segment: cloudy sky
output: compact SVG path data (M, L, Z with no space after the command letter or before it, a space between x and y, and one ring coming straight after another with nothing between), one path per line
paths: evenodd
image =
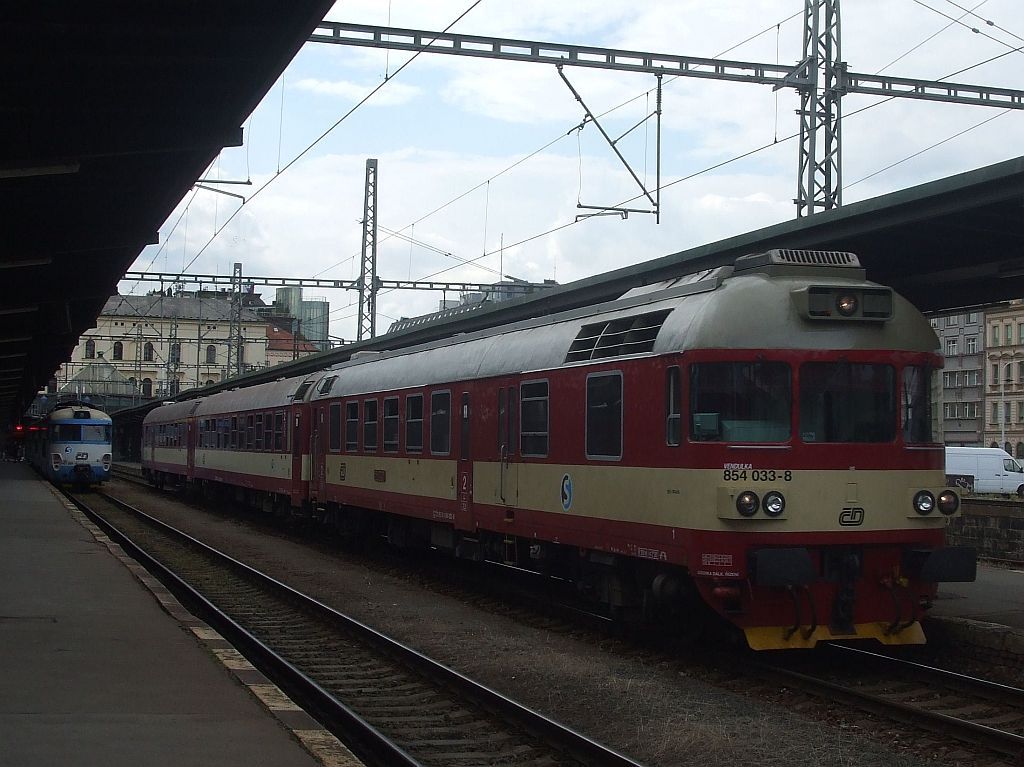
M251 187L224 186L248 202L200 190L188 193L161 229L161 243L143 250L133 270L226 276L241 261L244 275L346 279L358 277L365 162L378 159L378 273L381 278L492 282L500 275L565 283L796 217L798 94L791 89L688 78L666 79L663 96L661 224L651 215L593 217L576 223L578 204L643 206L638 187L591 123L578 131L584 112L552 66L423 53L403 68L412 54L308 42L244 126L245 146L225 150L206 175L253 182ZM793 64L801 57L802 0L516 1L472 0L341 0L328 15L329 20L441 31L461 16L452 32L767 63ZM1017 0L859 0L842 6L842 59L856 72L1022 88L1024 6ZM883 98L854 95L843 99L843 201L850 203L1024 154L1024 113L1006 110L896 99L856 114ZM613 138L626 132L654 110L654 76L565 67L566 75ZM378 330L385 331L394 319L434 311L442 295L432 291L400 291L378 296ZM655 124L651 120L623 137L618 147L648 188L655 186ZM356 334L357 293L307 289L307 297L325 297L331 302L331 335L352 340ZM153 284L122 284L121 291L145 292Z

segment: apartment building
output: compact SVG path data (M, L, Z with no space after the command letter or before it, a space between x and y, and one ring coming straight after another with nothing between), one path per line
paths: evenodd
M227 293L207 293L166 295L158 291L150 295L115 295L108 299L94 326L81 337L68 362L59 369L52 390L60 391L73 382L78 389L88 388L82 373L98 362L108 363L134 387L142 398L172 396L185 389L217 383L237 372L247 372L310 354L318 350L303 339L294 339L280 321L259 316L253 309L263 303L250 294L240 312L235 338L232 342L231 300ZM228 358L232 343L235 354Z
M986 364L984 445L1002 447L1015 457L1024 457L1024 301L1015 300L1002 305L988 309L985 314L986 342Z
M932 318L931 323L939 338L941 352L945 357L945 366L942 372L940 391L936 406L942 441L947 445L981 446L985 443L984 407L985 403L985 316L977 311Z

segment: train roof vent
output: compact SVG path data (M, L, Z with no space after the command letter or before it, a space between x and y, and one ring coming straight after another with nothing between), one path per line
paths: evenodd
M652 351L659 331L671 310L663 310L583 326L570 347L565 359L565 363L607 358L648 352Z
M298 388L293 396L293 401L301 401L306 393L312 385L314 381L310 380L302 383Z
M743 256L736 259L735 266L735 272L772 265L820 266L860 268L861 265L857 256L853 253L841 251L807 250L797 249L772 249L765 252Z

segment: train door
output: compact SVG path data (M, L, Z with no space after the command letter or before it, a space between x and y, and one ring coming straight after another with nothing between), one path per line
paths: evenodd
M311 407L312 417L310 426L311 432L310 445L310 460L312 476L310 478L310 499L314 502L318 501L326 492L325 459L322 448L327 438L325 433L326 425L326 407L315 405Z
M499 503L506 507L506 516L511 518L518 503L518 467L516 446L518 428L516 387L500 387L498 392L499 444L499 474L498 497Z
M187 431L185 437L185 443L187 470L187 476L190 478L194 477L197 433L196 419L190 416L187 420Z
M306 486L308 479L309 465L304 463L307 445L305 434L307 428L305 422L308 418L308 409L301 405L296 405L289 414L290 422L288 430L291 436L292 474L291 491L291 506L301 506L305 500Z
M473 510L473 465L471 435L471 421L470 396L469 392L463 392L461 396L460 418L460 432L458 466L458 508L456 513L455 528L465 530L471 530L475 529Z

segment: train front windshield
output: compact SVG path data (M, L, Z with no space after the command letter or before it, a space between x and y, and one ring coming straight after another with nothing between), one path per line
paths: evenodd
M931 416L931 387L934 370L927 366L906 366L898 377L897 368L891 364L835 362L809 362L800 364L798 382L795 386L790 366L782 361L694 363L690 369L691 440L698 441L733 442L788 442L792 435L792 403L795 395L799 402L798 433L801 443L893 443L900 421L905 444L933 443Z
M895 369L889 365L836 362L804 363L800 369L800 434L802 442L890 442L894 439L896 426Z
M52 425L52 441L59 442L83 442L98 443L111 441L112 429L111 425L99 424L81 424L60 423Z

